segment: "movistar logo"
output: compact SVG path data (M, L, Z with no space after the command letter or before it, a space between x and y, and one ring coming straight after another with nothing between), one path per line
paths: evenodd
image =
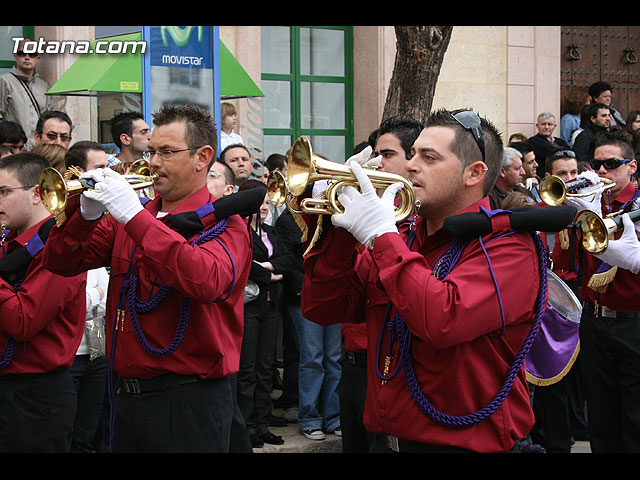
M198 42L202 43L203 37L203 26L187 26L183 27L177 26L161 26L161 35L164 47L168 47L168 41L167 34L170 36L176 46L181 48L186 46L189 42L194 30L197 29L197 34Z

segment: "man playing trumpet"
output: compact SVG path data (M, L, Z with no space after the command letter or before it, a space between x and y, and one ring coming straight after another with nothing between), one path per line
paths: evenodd
M53 231L44 253L47 269L69 276L101 265L110 267L106 322L106 349L112 373L118 376L117 383L110 382L110 402L113 411L112 452L227 452L234 404L230 376L238 370L243 327L243 289L248 277L251 259L251 244L246 222L237 215L222 216L206 186L206 178L217 148L217 138L212 118L196 106L166 106L154 115L155 127L149 145L150 169L157 177L154 183L156 197L143 206L133 188L123 177L109 169L89 171L82 175L96 179L96 186L81 193L79 210L67 211L67 221ZM105 209L111 214L100 220Z
M585 303L580 327L581 359L587 404L591 448L593 452L640 452L640 373L637 367L640 356L640 288L638 239L628 215L639 194L630 179L637 168L629 133L617 132L600 132L594 139L594 156L592 167L599 176L613 180L616 186L607 191L598 190L590 197L566 199L567 203L574 203L579 210L590 210L601 216L623 211L624 233L617 232L617 240L610 240L608 248L600 255L583 254L582 284L579 296Z
M399 233L394 215L394 198L401 184L391 184L380 198L358 163L351 166L363 192L347 185L338 197L345 213L332 215L322 238L306 257L302 307L305 317L320 324L366 320L368 340L368 384L364 420L365 426L377 435L371 451L428 452L503 452L515 449L517 440L524 438L534 424L525 373L517 357L534 325L543 263L536 248L536 235L511 229L508 214L490 210L488 195L500 171L503 150L501 135L489 122L466 110L452 112L441 110L431 115L415 143L406 170L420 204L414 228ZM444 228L445 220L464 212L484 212L490 218L492 233L462 241ZM369 254L357 255L358 244L366 245ZM530 282L531 288L522 290L522 280Z

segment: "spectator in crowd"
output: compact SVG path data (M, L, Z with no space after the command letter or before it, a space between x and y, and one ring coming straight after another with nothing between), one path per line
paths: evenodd
M51 97L44 94L51 88L48 83L40 77L36 71L36 67L40 60L40 53L25 53L24 48L24 42L31 39L25 39L18 43L14 56L15 64L9 72L0 75L0 119L13 121L19 124L27 136L27 149L32 148L34 141L33 136L39 117L45 112L52 109Z
M23 150L27 141L27 137L21 126L16 122L8 120L0 120L0 144L9 147L12 153L19 153Z
M35 144L46 143L56 143L68 149L72 138L73 125L71 120L65 112L50 110L41 115L36 125L34 134Z
M233 172L236 184L237 187L250 177L253 171L253 165L249 151L243 144L230 144L220 154L219 160L229 166Z
M544 161L549 152L554 149L559 147L564 148L570 148L567 142L560 138L552 135L557 125L555 116L550 112L544 112L538 115L536 125L538 132L535 136L529 137L528 141L533 145L537 164L537 174L540 179L544 176Z
M223 102L221 105L221 125L220 136L221 134L220 143L220 150L223 151L227 146L237 144L245 144L242 138L238 133L234 132L237 126L237 112L233 104L228 102Z
M111 121L111 126L110 124L112 139L120 151L115 155L108 155L109 167L123 162L126 166L142 158L143 152L147 151L151 135L150 127L146 122L143 115L138 112L127 111L117 114Z
M598 132L609 130L611 118L610 115L610 108L606 105L602 103L592 103L587 108L587 112L588 124L580 134L576 138L573 146L573 150L576 154L578 162L585 162L590 163L593 158L594 147L592 141Z

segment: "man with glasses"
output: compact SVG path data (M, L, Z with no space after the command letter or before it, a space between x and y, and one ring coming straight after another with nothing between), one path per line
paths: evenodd
M73 124L69 116L64 112L52 110L42 114L38 120L34 134L34 139L36 144L59 144L68 150L72 137Z
M118 385L110 385L113 408L112 452L227 452L234 406L231 377L238 370L243 328L243 288L247 281L252 257L251 241L245 220L237 215L223 215L212 203L216 198L207 191L207 173L217 150L217 136L212 116L192 105L165 106L153 115L155 127L146 154L154 180L156 197L143 206L133 188L117 173L109 169L88 171L80 177L96 181L95 187L82 192L79 210L68 208L66 221L55 232L44 253L48 268L60 274L69 275L101 266L110 266L106 321L106 348L113 374L117 375ZM105 209L111 214L99 221Z
M76 408L76 393L69 372L84 331L86 273L66 278L54 274L45 269L41 250L55 221L43 205L37 190L40 173L50 165L45 158L30 152L23 152L0 159L0 222L3 226L0 260L0 386L0 452L29 453L57 453L70 451Z
M589 162L593 161L594 149L592 142L597 133L604 131L609 130L611 117L610 116L610 106L600 103L595 103L588 106L587 112L588 124L584 130L578 134L574 142L573 150L576 154L578 162Z
M588 422L592 452L623 453L640 452L640 372L638 368L640 352L640 278L636 269L612 268L617 262L606 254L600 257L585 253L582 272L582 283L579 293L580 298L585 302L580 327L581 359L588 412ZM579 209L587 208L605 216L611 213L621 211L630 212L639 193L629 178L638 168L629 134L624 131L600 132L594 139L594 156L592 167L599 176L613 180L617 185L603 193L600 189L594 196L582 198L567 198L567 202L575 203ZM623 230L626 235L637 235L629 221ZM623 232L616 232L616 238L620 238Z
M37 74L36 67L40 59L40 54L30 54L22 52L22 45L31 39L26 39L17 45L17 50L14 54L15 64L8 73L0 74L0 119L11 120L21 125L29 140L27 150L33 146L32 136L38 120L41 114L52 108L52 101L50 96L45 95L51 86Z
M379 198L359 163L351 166L363 192L348 185L337 197L346 210L323 223L323 237L305 257L305 276L301 301L304 317L321 324L366 320L368 333L368 385L363 424L377 436L371 452L506 452L517 448L515 443L526 436L534 423L524 369L516 360L533 326L541 275L541 262L534 234L513 231L505 212L492 212L487 196L500 172L503 153L502 137L493 125L470 110L454 111L439 110L430 115L412 148L412 157L405 166L419 205L415 227L399 234L394 215L394 198L401 184L391 184ZM457 214L473 212L492 223L492 232L480 238L474 234L453 237L450 221L461 221L464 231L469 223ZM360 244L367 248L370 255L355 255ZM505 398L490 406L492 398ZM529 288L521 289L524 280Z

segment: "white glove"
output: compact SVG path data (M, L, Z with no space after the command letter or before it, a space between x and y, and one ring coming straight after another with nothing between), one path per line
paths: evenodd
M321 198L326 190L328 186L328 180L324 179L323 180L319 180L314 182L312 188L312 198Z
M635 274L640 270L640 241L638 240L634 224L627 213L622 215L622 219L624 226L624 230L620 238L616 240L610 240L607 249L602 253L596 256L600 259L610 265L614 265L632 272Z
M103 169L104 180L97 183L95 187L96 191L86 190L83 195L102 204L111 214L115 219L121 223L125 224L139 212L143 209L142 205L138 196L132 186L118 173L110 169Z
M577 209L578 212L585 210L590 210L602 217L601 196L602 198L602 184L599 177L596 172L586 171L577 176L576 180L588 179L591 183L591 185L578 190L576 193L581 194L592 192L594 194L584 197L575 197L567 195L564 200L566 204L573 206Z
M631 211L632 211L640 209L640 197L638 197L632 204L630 210ZM635 228L639 233L640 231L640 222L635 222L637 223L634 223Z
M599 189L601 187L601 183L600 176L595 172L590 170L586 170L578 175L577 174L576 180L587 180L590 182L590 186L585 187L579 190L581 193L585 193L593 189L596 185Z
M80 198L80 213L84 219L90 221L95 220L101 217L106 209L101 203L84 195L84 191ZM88 180L96 183L105 179L101 169L96 169L81 174L79 179L84 180Z
M356 154L350 157L345 163L346 166L351 166L355 163L357 163L365 168L374 169L381 163L382 157L381 155L372 158L372 147L367 145L363 150Z
M396 224L394 203L396 194L403 186L400 182L387 186L381 198L378 196L374 187L360 164L354 163L351 167L353 172L359 183L362 193L350 185L343 188L337 198L344 208L344 213L332 215L331 220L334 226L344 228L352 234L357 240L368 248L370 247L370 242L377 236L390 232L398 232Z

